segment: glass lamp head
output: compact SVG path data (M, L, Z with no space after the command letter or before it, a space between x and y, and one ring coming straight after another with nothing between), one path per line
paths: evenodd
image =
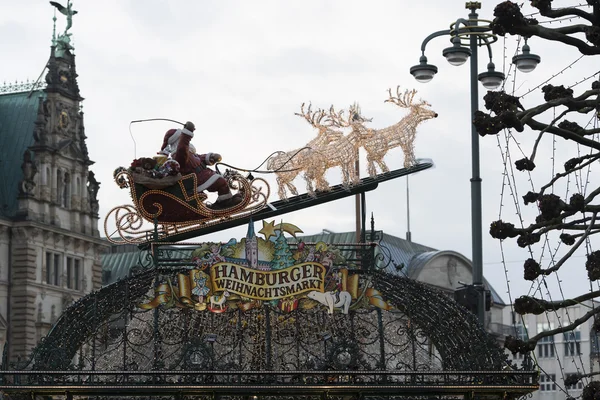
M426 83L432 80L435 74L437 73L438 69L437 67L433 65L427 64L427 58L424 56L420 56L420 64L414 66L410 68L410 72L415 78L418 82L422 83Z
M465 63L468 59L471 54L471 49L461 46L460 38L456 37L455 36L452 40L453 46L448 48L444 49L442 53L449 63L454 66L459 66Z
M513 57L512 61L516 66L519 71L526 73L533 71L541 61L540 56L530 53L530 47L526 42L522 49L522 54Z
M493 90L497 89L501 85L505 78L505 75L501 72L495 71L495 66L491 61L488 65L488 69L487 72L481 73L478 75L478 79L487 90Z

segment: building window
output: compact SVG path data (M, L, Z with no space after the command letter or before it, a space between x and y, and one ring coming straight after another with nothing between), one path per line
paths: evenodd
M538 343L537 348L538 346L538 357L545 358L550 357L554 357L555 354L554 349L554 340L552 336L546 336L548 337L543 337Z
M62 206L63 194L63 185L64 187L63 176L61 169L57 169L56 178L56 193L57 197L56 201L58 205Z
M59 286L61 285L62 265L62 258L61 254L48 251L46 253L46 283L52 285Z
M564 332L564 346L565 356L575 356L581 354L581 345L580 347L581 339L581 331L573 331L569 332Z
M593 329L590 332L590 337L591 345L590 354L593 356L600 356L600 334Z
M64 174L64 180L62 189L61 200L61 206L62 206L69 209L70 205L71 189L70 191L71 183L70 174L66 172Z
M571 390L582 390L583 388L583 384L580 379L576 384L566 386L566 389ZM576 375L578 374L570 373L566 375L565 380L574 375Z
M81 290L81 284L82 274L81 267L82 263L80 259L68 256L66 259L67 267L67 280L66 284L69 289Z
M555 374L541 374L540 377L540 391L556 391Z

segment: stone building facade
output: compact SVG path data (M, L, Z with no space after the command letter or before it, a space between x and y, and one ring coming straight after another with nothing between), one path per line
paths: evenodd
M0 181L0 324L0 348L4 349L4 359L9 361L24 360L65 308L101 285L101 256L109 247L99 234L97 197L99 186L90 167L93 163L88 154L81 102L72 47L54 39L44 82L0 86Z
M581 398L584 388L590 381L595 380L596 376L585 377L578 382L570 385L565 384L565 379L574 374L582 375L591 374L598 374L600 370L600 334L592 327L595 321L593 317L587 319L574 330L545 337L540 340L531 355L536 362L540 372L540 390L532 394L532 400L561 400L567 398ZM504 319L513 325L511 335L523 340L537 335L538 333L570 325L575 321L583 318L592 309L597 307L597 302L588 300L572 306L555 311L551 311L538 315L520 315L515 313L512 306L504 308ZM510 355L517 365L523 360L523 356L519 354Z

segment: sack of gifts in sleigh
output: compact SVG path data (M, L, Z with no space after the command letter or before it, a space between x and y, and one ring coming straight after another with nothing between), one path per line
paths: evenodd
M196 174L181 175L178 163L174 160L158 160L154 158L141 158L135 160L129 168L119 167L112 173L118 186L123 189L129 189L133 204L116 207L108 213L105 222L105 230L107 238L114 243L138 243L148 240L149 233L153 232L153 228L144 227L144 220L160 227L158 236L167 237L174 233L204 225L217 223L225 218L233 218L259 210L265 206L270 192L267 182L260 178L247 179L236 171L228 170L223 174L232 192L241 195L242 201L231 208L213 209L206 193L197 191L198 183ZM109 220L116 222L116 231L109 235L108 231ZM111 240L115 233L119 236Z

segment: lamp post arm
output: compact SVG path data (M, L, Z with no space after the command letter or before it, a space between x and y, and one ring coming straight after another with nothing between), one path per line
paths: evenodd
M424 39L421 46L421 50L423 55L424 55L425 49L428 42L437 37L446 35L450 35L451 30L447 29L447 30L438 31L431 34Z
M493 58L493 57L491 45L489 42L490 41L486 38L482 38L483 42L484 41L487 48L490 61L491 63Z
M461 23L462 24L466 27L464 29L470 33L470 29L469 29L472 25L472 21L462 18L460 18L456 20L457 21L453 24L454 28L455 29L451 29L450 32L455 32L455 35L459 33L463 33L460 28Z

